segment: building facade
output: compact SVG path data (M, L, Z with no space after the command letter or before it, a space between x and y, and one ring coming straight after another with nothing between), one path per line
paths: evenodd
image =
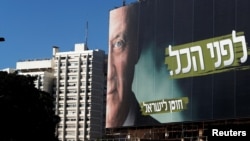
M36 59L32 60L28 60L20 61L16 63L16 71L18 71L18 74L23 75L27 75L34 76L37 78L34 83L35 83L35 87L42 91L49 92L47 93L52 93L53 91L53 81L54 77L53 72L53 60L51 59Z
M36 88L54 95L55 99L55 111L61 120L57 127L56 132L60 141L78 141L95 140L102 137L104 134L105 128L105 103L106 99L105 95L106 85L106 80L105 75L106 71L105 60L106 56L104 51L100 50L89 50L85 44L75 44L75 48L74 51L60 52L58 47L53 47L53 57L50 59L42 59L26 60L17 62L15 71L16 71L21 75L27 75L36 76L35 84Z
M98 50L88 50L84 44L75 44L75 50L71 52L59 52L58 48L56 47L53 48L54 71L55 83L54 88L56 99L56 113L61 119L57 129L58 137L60 141L76 141L93 140L102 137L104 132L105 110L104 102L105 98L105 78L104 74L105 70L104 63L105 55L104 51Z

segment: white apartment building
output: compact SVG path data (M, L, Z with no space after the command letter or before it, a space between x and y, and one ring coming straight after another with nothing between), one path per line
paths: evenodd
M29 75L38 77L35 83L36 88L54 94L56 100L55 103L55 109L56 113L62 119L58 125L57 132L60 141L84 141L95 140L103 136L105 129L105 103L106 99L105 94L106 82L105 75L106 71L105 60L105 52L101 50L88 50L85 44L75 44L75 48L74 51L60 52L58 47L53 47L53 55L52 59L37 59L20 61L16 63L16 70L21 75Z
M60 141L82 141L95 140L102 137L104 133L105 116L105 107L104 103L105 99L105 89L106 85L105 75L104 75L106 71L104 62L105 58L105 53L101 50L88 50L85 44L75 44L75 48L74 51L64 52L59 52L59 49L56 47L53 48L54 71L55 81L54 89L56 98L56 113L61 119L57 131L58 137Z
M34 83L35 83L35 87L41 90L52 94L53 86L53 81L54 77L52 68L53 64L53 60L51 59L37 59L35 60L28 60L20 61L16 63L16 71L18 71L18 74L23 75L27 75L36 76L37 78Z

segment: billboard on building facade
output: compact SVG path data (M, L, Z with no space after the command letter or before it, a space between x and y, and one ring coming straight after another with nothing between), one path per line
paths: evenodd
M238 118L250 117L250 48L249 44L250 40L250 1L246 0L168 0L146 0L140 2L118 8L110 11L109 42L108 63L107 98L106 127L110 128L130 126L149 126L165 123L193 121L197 121Z

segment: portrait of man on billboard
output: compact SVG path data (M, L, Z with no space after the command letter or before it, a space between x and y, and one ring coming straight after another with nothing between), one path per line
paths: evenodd
M138 28L139 12L138 5L129 5L111 11L110 14L109 39L109 49L108 66L107 89L106 128L112 127L129 126L140 124L156 123L158 122L149 116L142 116L141 113L139 104L136 99L134 92L132 90L132 83L134 75L135 68L135 64L137 63L140 53L138 46Z

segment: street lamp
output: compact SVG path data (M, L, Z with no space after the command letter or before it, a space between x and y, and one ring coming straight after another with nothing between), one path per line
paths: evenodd
M5 38L1 37L0 38L0 42L6 41L5 40Z

